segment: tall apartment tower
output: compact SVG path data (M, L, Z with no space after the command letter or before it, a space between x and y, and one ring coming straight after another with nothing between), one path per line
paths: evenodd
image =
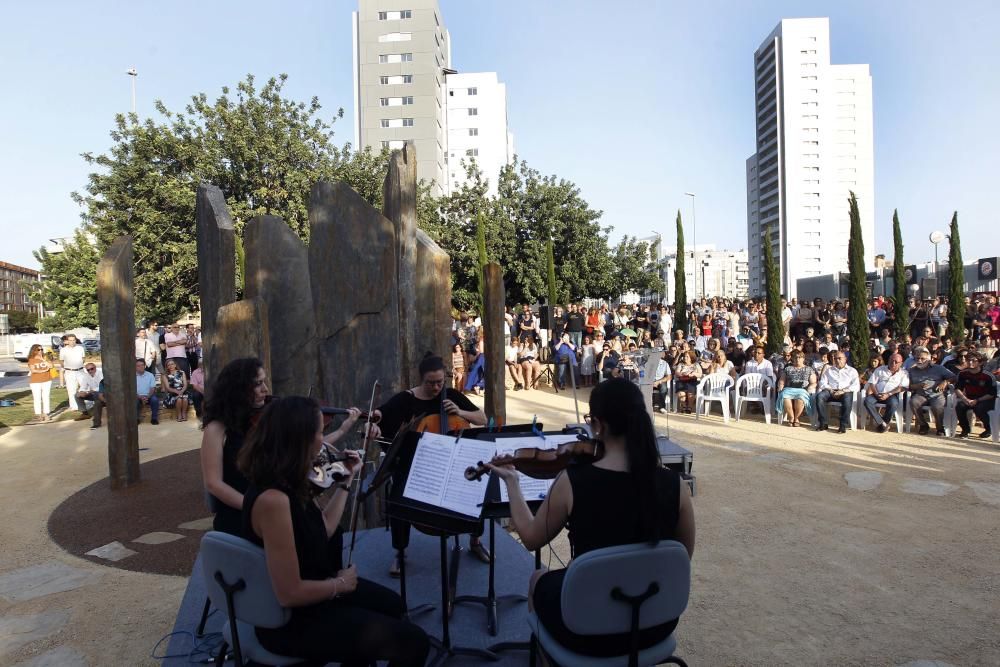
M781 275L781 290L789 298L795 297L797 279L848 270L849 211L848 198L852 190L857 196L867 265L874 263L874 206L872 81L868 65L830 65L829 18L783 19L754 53L756 152L746 161L750 295L759 296L765 293L762 243L769 242Z
M467 163L474 161L489 184L488 195L496 194L498 177L501 168L513 161L513 137L508 130L506 85L498 81L496 72L479 73L461 73L449 74L446 78L447 98L448 158L446 162L448 173L448 191L453 192L461 187L467 180L463 160Z
M443 22L437 0L359 0L359 10L353 14L355 133L355 146L380 151L383 147L399 148L408 140L414 142L417 158L417 178L433 182L432 195L441 195L447 187L446 155L447 147L447 123L445 78L451 67L450 36Z

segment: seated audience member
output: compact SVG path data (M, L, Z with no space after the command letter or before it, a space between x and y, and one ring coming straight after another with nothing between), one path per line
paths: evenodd
M541 373L541 364L538 358L538 348L533 337L524 338L524 341L520 347L517 359L518 364L521 366L524 385L524 389L528 390L532 389Z
M984 431L979 434L979 438L988 438L992 435L988 412L994 409L995 401L997 394L996 382L992 376L982 370L983 362L983 356L978 353L968 355L968 367L959 373L955 384L956 392L956 411L961 431L958 435L963 438L968 437L971 428L970 411L984 423Z
M666 398L669 390L671 379L671 372L669 363L665 358L661 358L657 365L652 386L653 396L652 394L654 409L658 412L663 413L667 413Z
M102 417L103 411L106 406L106 380L102 377L98 387L98 392L93 400L94 402L92 407L93 415L91 430L95 430L101 427L102 423Z
M883 366L882 360L880 355L873 354L869 359L868 366L860 375L860 380L862 385L866 385L871 378L875 370Z
M877 336L884 324L886 319L886 312L882 309L878 300L874 299L871 303L871 307L867 310L867 316L870 326L872 336Z
M902 369L902 358L898 353L890 356L889 365L880 366L873 371L866 385L866 396L864 400L864 407L876 424L877 431L883 433L888 429L884 416L879 413L876 404L882 402L885 406L885 416L890 417L894 414L898 405L903 399L902 395L909 385L909 377L907 372Z
M752 350L752 354L744 366L743 374L752 373L758 373L763 375L771 381L772 385L776 384L776 375L772 363L764 357L766 353L764 346L760 345L755 345Z
M805 354L800 350L794 350L791 355L792 362L783 369L777 385L777 394L776 407L780 416L787 412L789 419L788 426L795 427L800 425L799 419L803 413L812 414L812 403L817 381L817 374L813 368L805 364Z
M513 383L514 390L520 390L524 388L524 383L522 370L518 362L518 357L519 347L516 338L512 338L505 347L505 365Z
M165 366L165 372L161 376L161 387L165 396L163 401L164 407L175 408L177 422L187 421L189 401L187 392L188 384L185 372L179 368L175 358L168 357Z
M726 354L720 350L716 350L708 368L708 374L723 374L729 376L735 380L738 376L733 363L727 359Z
M926 347L918 346L913 349L912 364L907 371L909 377L910 409L916 420L919 435L923 435L929 433L929 424L923 413L923 408L928 407L933 416L937 435L944 435L943 416L946 400L945 391L950 383L956 376L942 366L932 363L930 353Z
M466 354L461 342L452 345L452 387L457 390L463 391L466 377Z
M93 362L87 362L84 367L85 372L77 375L77 387L76 398L83 409L80 416L75 419L77 420L86 419L91 417L87 405L87 401L96 403L98 395L100 392L99 386L103 378L103 374L102 370L97 368Z
M151 425L158 425L159 399L156 393L156 383L155 376L146 370L145 360L137 359L135 364L136 370L138 420L141 424L141 412L144 405L149 405L151 414Z
M680 362L675 369L676 379L675 389L677 393L679 410L684 413L690 414L694 408L698 383L703 375L702 365L698 362L695 350L689 349L682 353Z
M854 408L855 395L860 388L860 382L857 370L847 364L847 357L842 351L830 353L833 357L833 363L825 368L820 377L818 393L816 397L817 405L815 431L828 430L828 418L827 410L829 403L834 402L841 404L839 433L845 433L850 422L850 415Z
M600 379L605 380L620 376L619 362L620 364L620 355L618 351L614 349L612 344L606 342L597 358L597 368Z

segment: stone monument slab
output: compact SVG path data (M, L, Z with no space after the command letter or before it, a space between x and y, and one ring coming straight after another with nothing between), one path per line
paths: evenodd
M416 275L421 270L417 260L416 237L417 224L416 201L417 178L415 149L412 142L407 141L402 149L393 151L390 155L386 177L383 184L383 216L394 224L396 256L396 276L398 295L398 307L400 350L400 363L403 374L402 383L408 386L414 385L416 368L423 354L417 350L420 333L417 328L416 287Z
M271 377L270 347L269 340L269 323L266 310L259 299L246 299L221 306L218 310L215 318L216 324L215 341L211 349L220 370L232 360L245 357L256 357L262 361L267 378Z
M504 314L505 294L502 269L498 263L489 262L483 268L485 286L484 293L484 312L480 315L486 332L484 336L485 374L485 386L484 409L486 416L501 425L506 423L505 396L505 376L506 372L504 338L503 331L505 324Z
M199 290L206 390L211 379L225 364L217 364L213 358L212 351L216 333L216 319L219 308L234 301L236 297L236 262L234 225L223 193L218 187L203 182L198 188L196 199L196 219Z

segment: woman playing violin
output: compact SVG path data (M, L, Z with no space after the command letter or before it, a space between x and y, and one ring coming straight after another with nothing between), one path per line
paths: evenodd
M695 523L690 493L677 472L661 467L652 424L639 388L629 381L617 377L597 385L591 393L589 422L595 439L604 442L604 456L592 464L570 466L557 479L537 513L533 516L520 490L517 472L510 466L489 466L507 483L513 524L526 548L533 551L548 543L567 526L573 558L599 548L667 539L680 541L693 555L695 540ZM561 611L561 589L565 569L535 572L529 584L529 603L559 644L579 653L596 656L620 655L629 651L629 634L581 636L571 632L563 623ZM641 648L648 647L666 638L678 623L677 619L640 633Z
M241 515L247 480L237 466L237 457L254 420L267 402L269 395L266 375L261 360L254 358L241 358L229 362L214 380L209 400L205 404L202 428L201 465L205 490L215 498L216 513L212 529L239 536L242 532ZM334 443L355 423L361 413L353 407L340 428L326 437L328 443Z
M320 506L311 496L309 472L324 443L324 420L317 403L312 398L292 397L275 399L266 405L238 457L239 468L249 481L241 517L244 536L264 548L268 572L278 602L292 611L289 623L277 629L256 628L257 637L266 649L281 655L298 657L313 663L369 664L386 659L390 667L423 666L429 651L429 641L422 629L403 619L405 611L399 596L389 589L358 577L354 566L342 567L342 536L339 525L347 503L349 483L363 465L358 453L350 450L344 463L348 478Z

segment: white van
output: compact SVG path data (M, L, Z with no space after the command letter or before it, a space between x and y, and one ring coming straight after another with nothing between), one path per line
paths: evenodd
M35 333L33 334L18 334L13 337L13 357L19 361L26 362L30 348L35 344L41 345L45 352L56 350L61 339L59 335L47 333Z

